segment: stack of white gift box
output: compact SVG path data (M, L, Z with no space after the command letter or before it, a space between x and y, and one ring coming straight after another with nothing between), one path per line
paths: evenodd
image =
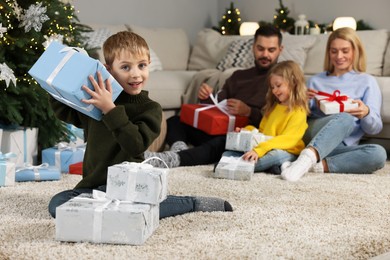
M159 204L167 198L168 172L169 168L156 168L146 163L134 163L124 162L124 163L111 166L108 169L107 184L106 193L94 189L93 194L82 194L74 198L60 206L56 208L56 239L62 241L140 245L142 245L153 233L159 225Z

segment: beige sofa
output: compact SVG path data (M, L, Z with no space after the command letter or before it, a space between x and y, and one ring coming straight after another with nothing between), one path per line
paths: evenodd
M178 111L183 102L196 102L197 87L204 81L208 82L218 89L231 74L236 69L252 66L253 60L248 41L254 37L244 36L223 36L211 29L204 29L199 32L195 42L190 44L188 37L183 29L149 28L133 25L103 26L92 25L96 33L103 30L113 33L122 30L131 29L145 38L153 52L150 77L147 87L152 98L161 104L167 117ZM371 31L357 31L367 51L367 72L375 76L382 91L383 97L382 112L381 112L384 125L383 131L374 138L381 138L390 139L390 54L389 33L385 30L373 30ZM285 34L283 42L284 50L279 60L292 59L300 63L307 77L322 71L325 47L328 34L299 36ZM235 57L239 57L238 61L233 61Z

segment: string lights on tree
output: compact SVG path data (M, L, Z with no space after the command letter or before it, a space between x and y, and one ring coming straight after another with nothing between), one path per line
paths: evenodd
M86 33L91 31L90 27L80 24L73 6L68 2L56 0L0 0L0 126L6 126L39 127L38 143L43 148L52 146L66 135L67 131L65 125L56 118L49 103L49 96L27 72L41 55L51 41L57 40L68 46L85 47Z
M230 7L231 8L226 9L226 13L222 16L222 18L219 23L219 27L218 30L221 34L226 35L238 35L241 22L240 12L238 8L235 8L233 2L231 2Z

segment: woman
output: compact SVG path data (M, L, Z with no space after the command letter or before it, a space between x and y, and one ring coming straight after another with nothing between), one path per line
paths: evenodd
M295 162L287 162L282 165L282 178L291 181L297 181L310 170L317 172L348 173L371 173L383 167L387 157L385 149L379 145L373 144L359 145L360 140L364 134L374 135L380 132L383 126L380 114L382 99L381 91L374 77L365 73L366 67L365 51L358 36L355 31L349 28L340 28L330 35L327 42L324 66L325 71L310 78L307 85L310 102L311 114L307 121L309 126L303 139L307 145ZM357 103L357 107L337 114L326 116L319 108L313 97L320 91L332 94L337 90L353 99L353 103Z

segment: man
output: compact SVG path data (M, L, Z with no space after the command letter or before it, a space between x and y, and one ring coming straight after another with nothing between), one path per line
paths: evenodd
M253 52L255 60L255 66L245 70L236 70L226 81L222 89L218 94L218 100L227 99L228 112L233 115L249 116L249 124L258 126L262 118L261 109L265 103L265 96L267 92L266 77L268 71L277 61L280 54L283 49L282 42L282 36L279 30L271 25L261 26L256 32L254 37ZM167 120L167 134L166 140L171 150L160 153L145 151L145 158L157 157L161 159L170 167L202 165L214 163L218 162L222 154L225 150L226 135L210 135L189 125L182 123L179 116L173 116ZM204 82L200 88L198 94L198 98L205 103L210 103L209 93L213 93L213 88ZM157 167L164 167L164 164L159 160L152 160L151 163ZM192 144L193 148L188 149L187 143Z

